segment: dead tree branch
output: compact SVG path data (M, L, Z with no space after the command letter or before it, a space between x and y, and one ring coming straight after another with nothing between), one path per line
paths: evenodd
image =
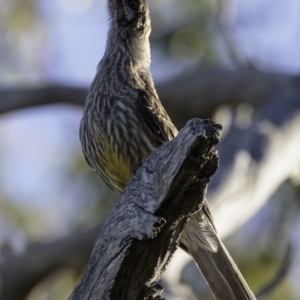
M218 165L218 156L214 149L219 140L221 127L213 122L195 119L188 122L173 141L166 143L152 153L133 177L125 189L117 204L108 217L95 244L86 273L70 297L70 300L83 299L161 299L162 286L156 285L177 247L180 235L191 215L200 209L204 199L207 186Z

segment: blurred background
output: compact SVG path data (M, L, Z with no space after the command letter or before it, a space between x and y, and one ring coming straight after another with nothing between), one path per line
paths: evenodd
M223 138L218 148L221 160L219 169L209 186L208 197L220 235L255 293L271 281L277 287L261 299L275 300L282 299L292 300L300 297L300 141L300 0L149 0L153 28L151 36L152 58L152 71L162 102L179 129L192 117L211 118L225 126ZM103 220L118 199L88 167L81 152L78 133L83 104L98 63L104 52L107 29L106 0L0 0L0 295L1 300L66 299L72 291L86 266L92 246ZM195 266L185 254L178 250L163 279L166 288L165 297L170 300L181 299L213 299Z

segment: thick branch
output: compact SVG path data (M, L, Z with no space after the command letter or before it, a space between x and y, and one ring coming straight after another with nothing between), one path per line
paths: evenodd
M180 76L171 79L165 82L157 84L157 89L161 99L167 110L176 124L180 127L189 119L193 117L209 117L218 106L223 104L236 106L242 103L248 103L255 106L261 105L267 97L275 94L280 90L296 86L299 82L299 78L295 77L276 74L270 74L248 69L230 70L222 68L209 68L207 69L196 69L190 72L186 72ZM80 88L56 85L49 85L45 87L31 88L5 88L0 89L0 114L28 107L50 104L65 103L70 104L83 105L87 94L87 88Z
M172 120L180 127L189 119L193 117L209 118L220 105L229 105L234 107L244 103L259 107L270 97L282 90L286 90L299 85L299 77L295 77L261 72L251 69L246 69L230 70L222 68L209 68L205 69L196 69L192 71L184 73L177 77L157 85L158 93Z
M195 118L185 126L174 140L163 145L151 154L126 187L121 197L105 223L94 247L86 273L69 299L119 299L160 299L162 288L155 284L161 276L177 247L180 235L184 228L190 216L201 208L208 182L217 169L218 157L213 148L219 141L221 127L210 121L202 121Z
M30 88L26 87L22 87L4 88L0 89L0 114L1 114L20 109L29 108L42 105L59 104L68 104L83 105L87 94L87 88L74 87L57 85L48 85L46 86Z

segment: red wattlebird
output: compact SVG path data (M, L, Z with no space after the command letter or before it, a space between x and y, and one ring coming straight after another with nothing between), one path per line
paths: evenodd
M84 154L89 165L96 170L109 187L115 192L120 193L133 174L135 165L147 157L152 151L163 143L172 139L177 135L177 131L161 103L156 92L150 71L150 54L149 37L151 26L148 7L145 0L108 0L109 28L105 53L98 66L97 74L91 85L80 126L80 138ZM219 238L206 200L203 209L191 218L184 230L180 239L181 246L193 257L216 298L220 300L247 300L255 298L232 259Z

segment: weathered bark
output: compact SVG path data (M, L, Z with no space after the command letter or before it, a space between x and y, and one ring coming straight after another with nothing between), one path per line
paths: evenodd
M177 247L180 235L191 215L200 209L204 199L207 186L218 165L218 156L214 149L219 140L221 127L213 122L195 119L188 122L173 141L164 144L152 153L139 169L126 187L117 204L108 217L95 244L86 273L70 297L69 300L82 299L119 299L161 299L162 286L156 285Z

